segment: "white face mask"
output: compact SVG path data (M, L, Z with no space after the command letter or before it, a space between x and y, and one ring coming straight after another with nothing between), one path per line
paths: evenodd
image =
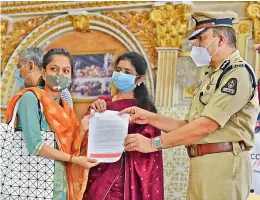
M220 47L217 49L215 53L211 56L210 55L208 51L207 50L208 46L214 41L216 37L205 47L201 47L193 46L191 51L190 55L197 67L208 65L210 64L211 60L212 57L217 53L220 48Z

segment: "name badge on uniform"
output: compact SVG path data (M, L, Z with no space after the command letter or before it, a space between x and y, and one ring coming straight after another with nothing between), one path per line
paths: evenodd
M230 78L226 84L222 87L221 92L224 93L232 95L235 95L237 90L237 79L235 78Z

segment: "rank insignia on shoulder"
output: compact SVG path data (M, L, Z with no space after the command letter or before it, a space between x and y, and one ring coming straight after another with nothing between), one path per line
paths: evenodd
M237 79L235 78L230 78L226 84L222 87L221 92L224 93L232 95L235 95L237 90Z

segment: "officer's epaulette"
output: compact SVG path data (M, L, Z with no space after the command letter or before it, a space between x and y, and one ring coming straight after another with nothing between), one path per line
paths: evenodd
M232 67L234 68L239 67L245 67L245 62L242 60L239 61L235 63L232 63Z
M224 70L229 66L230 66L231 64L232 68L240 67L244 67L245 66L245 62L242 60L239 61L234 63L230 64L230 60L225 60L227 61L224 61L222 65L221 64L220 69Z
M222 79L227 72L235 68L240 67L245 67L250 75L251 77L252 83L252 87L255 92L257 86L254 72L251 66L246 62L242 60L239 60L238 62L230 64L230 60L225 60L227 61L224 61L220 68L221 69L223 70L218 79L216 85L215 89L216 91L219 87ZM250 101L253 98L254 94L254 92L253 92L250 98Z

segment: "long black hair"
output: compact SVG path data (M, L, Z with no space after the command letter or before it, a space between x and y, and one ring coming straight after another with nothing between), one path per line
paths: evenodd
M138 75L145 75L147 70L147 63L143 56L135 52L128 52L119 56L115 62L115 66L117 66L120 61L123 60L128 60L132 65L135 69ZM156 109L156 108L145 84L141 82L140 86L136 86L136 87L134 90L134 95L135 97L139 102L141 108L151 111L155 113L157 112Z
M43 59L42 66L45 71L47 66L52 60L53 58L53 56L58 55L62 55L67 57L67 59L68 57L70 62L71 68L71 78L73 83L74 75L74 63L73 59L71 55L66 49L60 48L52 48L54 49L50 49L43 57ZM46 85L45 84L45 82L42 77L41 77L39 81L39 85L42 86Z

